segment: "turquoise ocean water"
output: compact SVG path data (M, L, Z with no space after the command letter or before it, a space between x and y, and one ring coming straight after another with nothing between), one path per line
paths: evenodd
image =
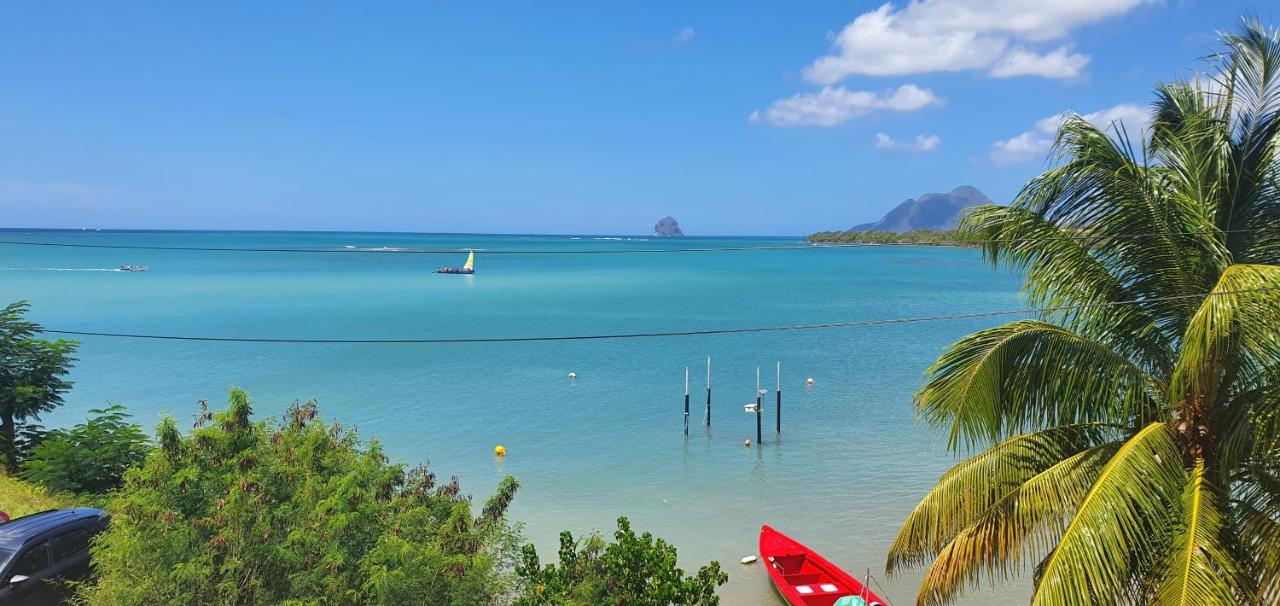
M278 416L294 400L316 399L324 416L356 427L405 463L428 461L439 476L460 475L465 489L482 499L505 473L517 476L523 486L512 510L545 559L553 558L558 531L611 530L618 515L677 544L685 565L718 558L731 576L721 593L726 604L776 604L761 567L737 564L754 551L759 524L769 523L807 543L860 576L869 568L884 583L884 554L905 514L953 461L941 438L916 422L910 402L927 365L953 339L1002 320L986 319L824 330L650 339L451 345L293 345L146 341L84 337L67 406L45 417L46 426L70 425L106 402L125 404L141 423L151 427L163 411L189 421L200 398L220 404L231 385L251 391L259 416ZM53 248L0 245L0 301L28 299L34 320L56 329L214 336L386 339L563 335L691 330L854 321L1020 308L1017 276L993 270L971 250L918 247L880 247L671 254L496 255L484 249L581 251L802 244L795 239L680 239L324 233L182 232L8 232L0 240L160 246L255 247L471 247L478 248L476 276L433 275L434 266L462 264L463 255L289 254ZM782 361L783 432L775 436L773 393L766 395L764 444L743 448L756 423L742 406L754 397L756 367L772 391L777 361ZM969 603L1025 603L1025 588L973 593ZM899 605L913 602L917 574L888 581L888 597ZM713 428L703 427L706 356L713 357ZM683 438L684 368L691 369L691 434ZM150 266L148 273L103 272L126 263ZM497 443L508 449L505 461L491 454Z

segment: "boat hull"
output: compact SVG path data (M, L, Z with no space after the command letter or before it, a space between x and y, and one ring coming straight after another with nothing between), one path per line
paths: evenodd
M456 268L439 268L433 273L444 274L460 274L467 275L474 274L474 269Z
M760 530L759 551L772 584L779 595L791 606L833 606L841 597L854 596L860 597L870 606L885 604L884 600L875 594L861 582L811 549L765 524Z

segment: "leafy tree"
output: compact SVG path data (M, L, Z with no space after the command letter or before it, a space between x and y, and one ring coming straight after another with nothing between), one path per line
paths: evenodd
M630 606L711 606L720 603L714 591L728 579L715 560L700 568L694 576L687 576L676 565L676 548L646 532L637 537L627 518L621 517L614 535L615 542L606 544L597 534L576 542L569 531L563 531L560 537L559 565L552 564L542 567L534 547L526 544L523 551L523 563L515 568L524 585L516 606L556 605L567 606L625 605Z
M148 439L139 426L128 422L128 417L123 406L113 405L103 409L93 409L89 411L92 416L88 421L70 428L48 432L21 465L26 479L42 484L51 489L66 492L104 493L120 486L126 470L143 462L149 450Z
M919 604L946 604L983 578L1006 578L1034 565L1033 605L1104 604L1280 604L1280 262L1280 166L1276 165L1280 127L1280 32L1249 21L1237 34L1225 34L1217 78L1159 85L1147 138L1137 150L1123 128L1099 129L1077 115L1064 120L1055 143L1060 162L1025 186L1012 207L979 207L961 225L992 263L1023 270L1030 303L1055 310L969 335L949 346L931 368L914 402L923 421L947 432L952 450L986 448L948 471L907 517L888 556L889 570L928 564L918 597Z
M43 331L41 326L24 318L29 306L24 300L0 308L0 448L4 449L9 473L17 472L19 462L16 423L31 418L38 419L40 413L52 410L63 403L62 395L71 388L72 383L63 379L76 359L73 356L78 346L77 342L65 340L47 341L34 338Z
M199 418L191 435L180 434L171 418L160 423L156 446L143 465L126 471L124 484L108 505L116 516L110 529L96 540L92 551L98 580L80 591L80 599L91 605L228 604L428 604L468 606L494 603L513 590L501 572L516 562L518 538L503 516L519 485L507 477L476 518L472 514L470 498L462 494L457 477L441 486L424 465L410 470L390 462L377 443L362 444L354 432L318 419L313 403L292 406L282 422L252 421L248 394L235 388L226 411Z
M819 232L809 235L807 240L812 243L849 243L872 244L909 244L932 245L957 245L963 235L957 231L951 230L917 229L904 232L880 231L835 231Z

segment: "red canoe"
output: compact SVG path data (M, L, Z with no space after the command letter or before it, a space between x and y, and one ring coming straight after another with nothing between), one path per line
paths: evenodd
M884 600L872 592L861 582L812 550L765 524L760 530L759 551L772 582L778 592L790 606L833 606L841 597L852 596L861 597L868 606L882 605Z

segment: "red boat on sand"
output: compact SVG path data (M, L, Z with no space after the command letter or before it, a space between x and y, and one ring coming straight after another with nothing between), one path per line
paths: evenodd
M860 581L804 545L764 524L761 529L759 540L759 552L774 587L784 600L792 606L839 606L864 604L868 606L882 606L886 602L875 594Z

